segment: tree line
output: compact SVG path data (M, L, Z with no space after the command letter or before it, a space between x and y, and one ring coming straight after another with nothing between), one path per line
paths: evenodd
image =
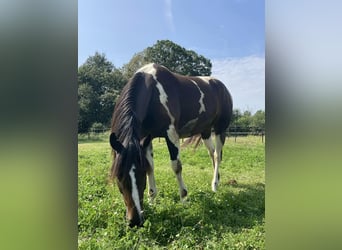
M246 132L251 133L260 134L265 132L265 111L261 110L256 111L253 115L250 111L246 111L242 112L238 109L234 109L233 112L233 118L230 127L229 131L232 132L240 132L244 133Z
M193 76L200 75L207 76L211 75L211 71L212 65L209 59L191 50L188 50L168 40L161 40L152 46L147 48L142 51L135 54L128 63L119 68L115 67L113 63L109 61L103 53L96 52L93 56L89 56L84 64L78 68L78 105L79 109L78 124L78 133L85 133L95 129L96 130L108 128L110 125L112 113L117 99L120 94L123 87L139 68L148 63L153 62L164 65L172 71L180 74ZM242 112L236 108L234 111L234 122L240 126L260 126L264 125L265 115L263 111L258 111L253 115L248 111Z

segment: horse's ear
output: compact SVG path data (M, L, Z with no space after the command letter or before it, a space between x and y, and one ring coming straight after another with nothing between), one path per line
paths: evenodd
M115 134L116 133L111 133L110 138L110 144L113 149L119 153L120 153L124 150L124 146L119 142Z
M141 143L141 144L144 150L145 149L148 147L152 140L152 136L150 135L149 135L143 139Z

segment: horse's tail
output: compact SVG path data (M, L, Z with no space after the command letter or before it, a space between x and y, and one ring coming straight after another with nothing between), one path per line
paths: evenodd
M195 150L200 146L202 141L201 140L201 135L199 134L195 135L194 135L188 138L183 142L182 147L183 148L185 148L189 146L193 146L194 150Z

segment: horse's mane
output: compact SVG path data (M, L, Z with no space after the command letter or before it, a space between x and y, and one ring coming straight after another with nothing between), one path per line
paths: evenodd
M116 177L120 179L126 179L129 175L130 167L131 167L133 163L137 163L135 161L137 158L139 162L140 163L135 166L139 166L144 167L143 160L143 153L139 144L139 141L134 139L132 142L129 142L125 149L122 153L116 155L115 158L117 158L113 162L112 169L111 167L110 179L114 179Z
M133 155L138 153L140 161L142 161L142 154L140 144L139 135L137 130L140 126L135 114L136 106L135 102L138 92L137 86L139 81L144 80L144 76L143 73L136 73L125 86L120 96L117 101L113 115L112 122L111 131L115 133L118 139L125 148L125 149L122 155L116 156L114 152L114 157L119 157L113 164L111 172L111 178L117 177L120 175L126 176L129 170L128 167L132 160L133 159L129 159L135 156Z
M111 128L118 138L120 142L124 144L126 139L130 139L134 134L134 129L139 125L137 121L135 113L136 107L135 101L138 93L137 89L137 82L143 79L143 74L137 72L130 80L123 89L121 94L116 103L115 108L113 115Z

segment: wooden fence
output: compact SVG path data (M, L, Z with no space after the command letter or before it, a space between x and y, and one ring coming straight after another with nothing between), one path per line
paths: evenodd
M265 132L266 131L262 128L256 127L248 127L230 126L226 133L227 137L233 137L236 143L237 137L242 137L250 135L256 136L260 136L260 137L263 143L264 142ZM87 133L83 134L86 135L88 139L95 139L99 138L102 134L107 133L109 134L110 128L104 128L100 129L93 129Z
M234 137L236 142L237 137L242 136L246 136L250 135L259 136L261 137L262 142L264 142L265 130L264 128L256 127L245 127L235 126L231 126L226 133L228 137Z

